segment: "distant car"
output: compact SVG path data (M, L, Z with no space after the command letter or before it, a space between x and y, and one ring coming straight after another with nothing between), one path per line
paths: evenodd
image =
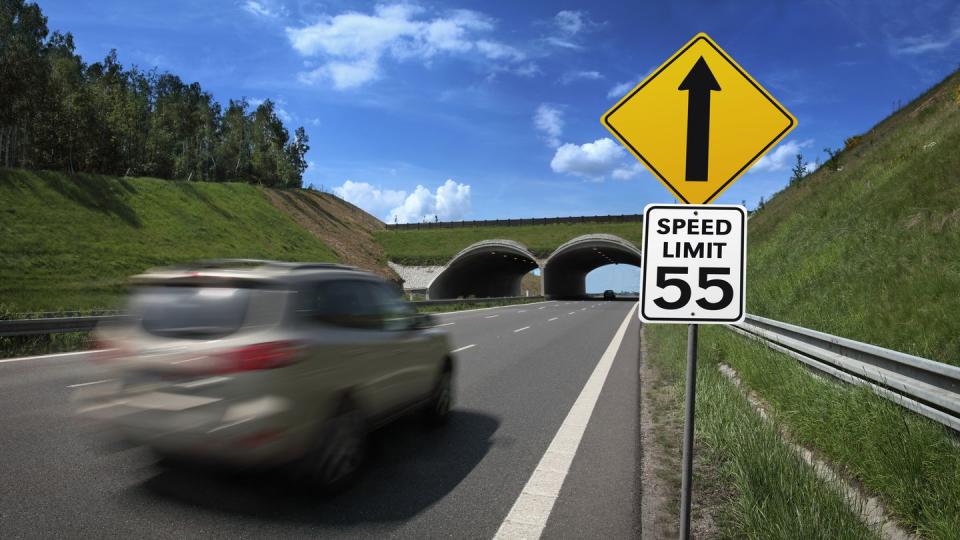
M107 382L78 389L78 411L105 419L132 440L142 443L164 456L196 458L235 465L287 465L314 484L333 488L350 482L362 465L367 432L408 412L420 411L431 424L441 424L448 416L452 401L453 360L445 333L435 328L431 316L418 313L393 285L374 275L339 265L227 260L153 271L135 277L127 322L95 330L100 362L112 375Z
M609 300L616 299L616 293L612 290L605 290L603 294L603 299L605 300Z

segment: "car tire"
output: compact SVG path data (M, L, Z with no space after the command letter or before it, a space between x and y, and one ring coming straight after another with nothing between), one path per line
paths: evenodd
M360 409L349 399L344 399L333 416L325 422L319 431L312 448L305 457L302 469L304 478L310 486L326 493L336 493L352 485L358 478L366 455L368 430L365 417Z
M446 368L440 375L431 393L431 396L425 407L424 412L425 419L428 425L433 426L439 426L444 424L449 419L451 406L453 401L453 382L452 371Z

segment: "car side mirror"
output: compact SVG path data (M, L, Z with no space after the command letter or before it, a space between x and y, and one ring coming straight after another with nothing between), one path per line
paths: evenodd
M431 314L425 313L419 313L413 316L413 327L416 329L423 329L430 328L436 325L436 319Z

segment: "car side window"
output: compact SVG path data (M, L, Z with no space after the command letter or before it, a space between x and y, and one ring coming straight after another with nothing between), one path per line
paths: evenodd
M407 330L413 328L416 311L413 305L405 300L399 290L386 284L374 284L373 290L375 301L384 329L390 331Z
M381 325L380 316L368 283L361 280L331 280L317 282L308 294L306 307L310 318L322 323L345 327L365 329L378 329Z

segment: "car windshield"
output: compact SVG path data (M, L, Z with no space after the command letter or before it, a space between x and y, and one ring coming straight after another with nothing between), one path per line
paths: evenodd
M170 286L172 287L148 287L137 290L132 299L130 309L131 313L138 318L143 329L147 332L159 336L192 339L209 339L223 337L234 333L243 326L251 296L251 289L212 287Z

